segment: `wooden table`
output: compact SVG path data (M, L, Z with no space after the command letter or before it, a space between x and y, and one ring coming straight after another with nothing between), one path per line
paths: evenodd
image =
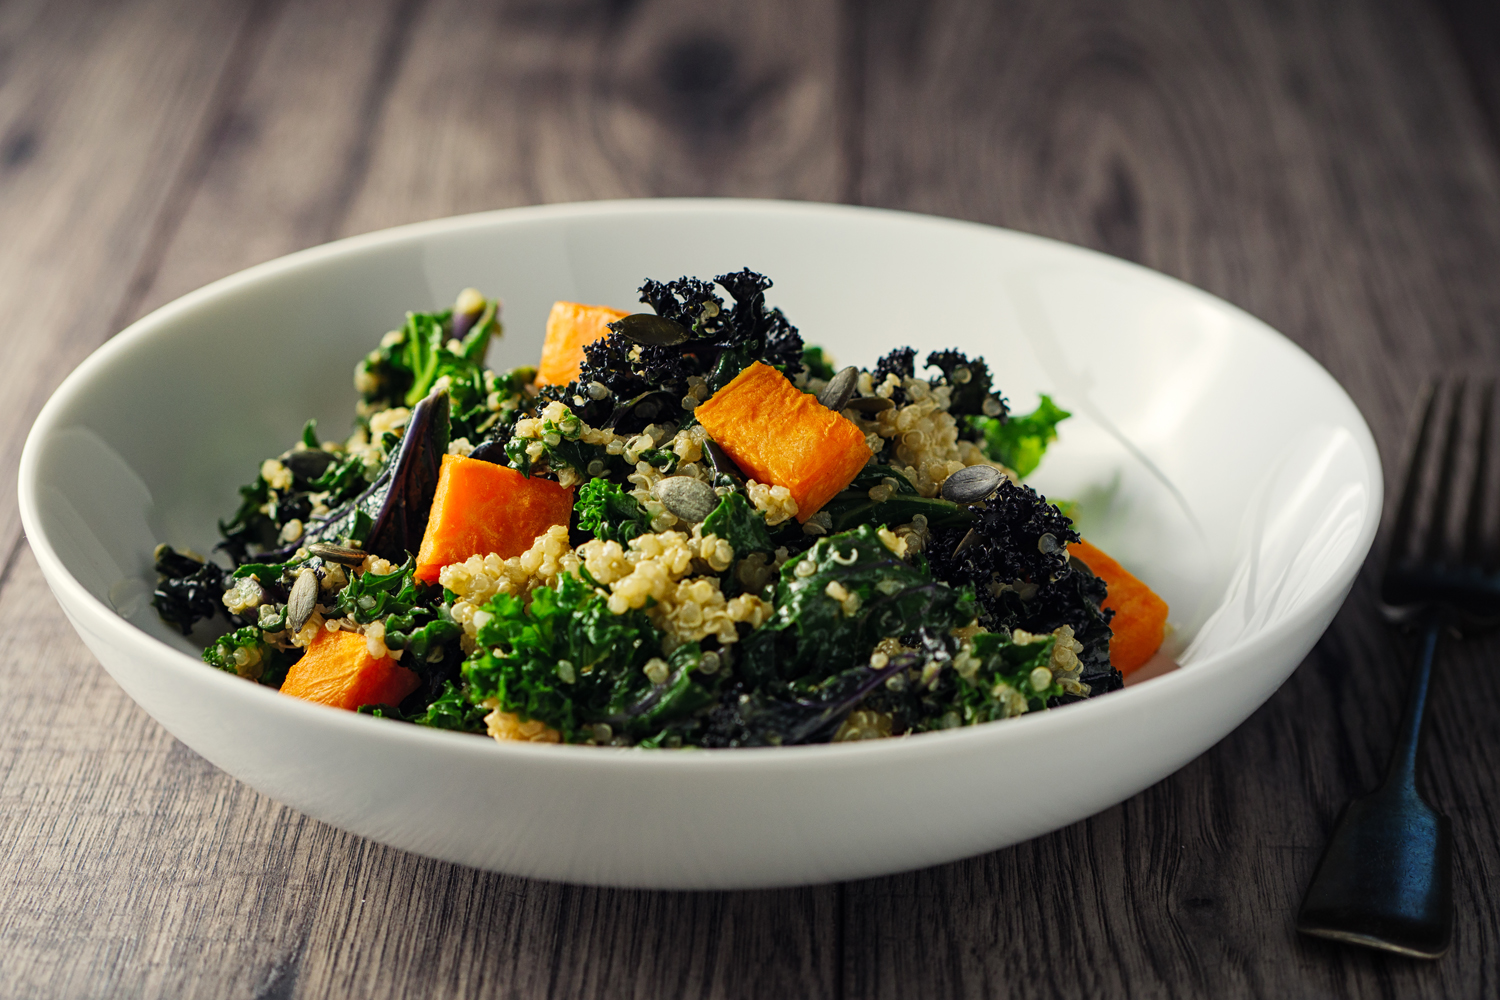
M102 341L145 312L207 281L303 246L408 221L537 202L659 195L745 195L874 204L995 223L1095 247L1176 275L1248 309L1298 341L1348 388L1390 456L1423 372L1500 363L1500 20L1477 0L1178 0L804 1L705 6L682 0L469 3L464 0L97 0L6 0L0 7L0 550L0 996L805 996L816 997L1493 996L1500 992L1498 640L1446 651L1434 703L1427 785L1456 830L1457 931L1452 953L1437 963L1412 962L1298 938L1292 916L1339 807L1379 775L1401 704L1411 645L1378 622L1368 568L1331 629L1285 687L1224 742L1159 785L1085 822L992 855L892 878L784 891L686 894L583 889L488 874L388 849L307 819L243 787L177 743L118 691L66 625L19 530L13 476L26 427L61 377Z

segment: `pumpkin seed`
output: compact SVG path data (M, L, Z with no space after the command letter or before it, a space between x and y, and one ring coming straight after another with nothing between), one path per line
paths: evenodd
M670 346L682 343L688 339L690 333L678 323L655 314L642 313L629 315L609 325L612 330L623 334L639 345Z
M990 465L973 465L955 472L944 481L940 492L943 498L959 504L971 504L980 502L992 495L1000 486L1005 477L1001 471Z
M302 569L291 589L287 604L288 627L294 634L301 631L315 610L319 588L317 573L311 569Z
M326 451L311 449L299 449L292 452L283 460L283 464L298 477L308 480L317 480L334 460L335 456Z
M719 497L711 486L693 477L684 475L664 478L657 483L654 492L663 505L676 516L690 523L702 522L718 505Z
M324 542L314 542L307 547L310 554L315 555L327 561L353 566L362 565L368 554L365 550Z
M953 556L955 557L966 550L972 547L979 542L979 535L974 529L970 529L967 533L954 549Z
M827 408L835 412L840 412L847 406L855 391L858 375L858 369L852 365L834 374L818 397L819 402Z
M870 397L857 397L849 400L845 408L854 410L855 412L871 416L880 412L891 409L896 405L890 398L877 396Z

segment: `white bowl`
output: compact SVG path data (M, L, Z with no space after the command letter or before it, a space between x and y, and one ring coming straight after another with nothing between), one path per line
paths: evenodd
M603 885L696 889L789 885L872 876L977 855L1066 825L1129 797L1201 754L1262 704L1307 653L1341 604L1371 543L1381 509L1382 475L1370 431L1345 393L1311 358L1259 321L1200 291L1134 265L1064 244L983 226L882 211L793 203L696 200L599 203L510 210L409 226L304 251L217 282L156 311L105 344L64 382L36 420L22 458L18 494L27 536L52 589L82 638L124 690L178 739L256 789L330 824L421 854L514 874ZM354 362L409 309L440 307L468 284L504 297L507 333L489 358L495 367L535 362L547 309L556 298L630 306L642 277L710 276L745 265L774 277L770 300L842 362L870 363L893 346L958 347L987 356L1002 388L1023 411L1044 391L1076 413L1032 482L1051 495L1078 498L1083 532L1133 569L1171 602L1183 669L1089 702L968 729L860 744L681 753L510 744L356 715L300 701L212 669L149 608L152 548L159 540L206 550L261 459L288 446L311 415L329 436L349 426Z

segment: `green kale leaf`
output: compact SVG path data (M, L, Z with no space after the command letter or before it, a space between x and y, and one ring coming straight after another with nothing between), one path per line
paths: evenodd
M236 630L222 637L207 647L202 654L204 662L224 671L279 689L289 668L303 654L301 649L284 650L264 640L262 631L258 627L251 625ZM239 663L235 655L237 650L245 650L244 664Z
M810 377L825 380L831 379L836 372L831 359L826 354L822 347L816 346L804 346L802 354L802 363L808 371Z
M340 613L364 624L393 615L399 616L408 614L423 601L423 591L429 589L414 578L415 560L410 557L404 564L386 574L366 572L355 575L338 595L337 606Z
M412 717L409 721L419 725L461 732L482 733L486 730L484 718L490 710L473 704L468 698L464 687L445 681L441 694L430 703L423 714Z
M702 532L713 534L727 541L733 547L736 559L742 559L754 552L773 553L775 549L766 527L764 515L753 507L741 492L729 492L721 499L719 505L703 521Z
M966 589L955 589L933 579L926 569L899 560L880 540L874 527L867 525L819 540L810 550L782 566L772 619L746 639L742 665L752 683L767 681L806 690L844 670L865 663L879 640L916 633L924 628L943 637L952 629L971 623L978 613L972 594Z
M1002 463L1024 478L1038 467L1048 445L1057 438L1056 425L1072 415L1055 404L1049 396L1042 394L1038 408L1029 414L1011 416L1005 420L981 415L970 417L971 425L983 433L983 448L991 459Z
M931 527L967 524L972 517L967 510L947 500L923 497L900 470L888 465L874 465L863 468L847 488L836 495L821 509L830 516L834 532L846 531L863 524L887 527L911 522L918 514L926 517ZM886 500L871 499L870 489L884 485L892 491Z
M601 478L594 478L580 488L575 505L578 527L600 539L616 541L623 545L631 539L649 531L649 516L636 499L628 494L617 484Z
M448 375L455 404L453 414L457 423L473 405L475 396L482 401L487 392L482 367L491 337L501 332L497 316L498 303L490 300L457 344L451 343L455 330L452 310L428 313L408 313L405 325L358 364L357 377L364 403L375 409L402 405L410 407L427 396L439 378Z
M712 691L699 682L695 650L680 648L674 652L665 684L654 685L643 669L649 659L660 655L660 636L642 611L612 614L603 595L581 578L564 574L555 586L535 589L529 607L511 595L498 594L482 609L490 616L478 630L478 650L461 668L475 704L493 696L504 709L557 728L572 743L590 736L585 727L603 723L638 738L713 701Z

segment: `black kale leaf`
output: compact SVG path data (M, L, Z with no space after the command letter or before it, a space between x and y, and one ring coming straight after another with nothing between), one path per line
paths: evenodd
M687 417L679 402L689 389L688 377L705 378L713 389L722 385L755 360L779 367L791 378L802 370L803 339L780 310L767 307L764 294L773 282L761 274L745 269L715 278L734 303L727 306L712 282L687 277L667 282L648 280L641 286L641 300L658 314L689 330L690 336L684 343L669 346L635 343L613 323L610 334L586 346L578 380L566 386L543 388L542 397L588 408L586 418L596 425L605 424L623 432L651 420L681 422ZM609 389L615 411L607 420L601 420L600 407L584 390L595 381ZM650 416L633 414L641 395L660 392Z
M226 611L221 600L226 588L227 571L211 562L195 558L164 544L157 547L155 555L155 569L160 577L153 594L152 603L164 621L179 629L185 635L189 634L197 621L208 619Z
M959 418L984 414L984 403L992 392L992 376L985 361L978 357L972 359L956 349L929 353L926 366L939 368L951 387L949 412ZM996 393L998 412L989 414L1003 421L1008 408L1004 399Z
M900 379L915 377L915 351L912 347L896 348L880 359L872 372L872 384L878 389L885 381L888 375L894 374ZM906 403L907 397L903 388L897 387L893 391L890 398L898 406Z
M1080 540L1069 519L1031 488L1004 480L996 493L984 503L972 505L974 538L960 552L954 553L964 540L966 532L957 526L934 531L929 554L934 573L941 579L971 583L985 593L991 583L1002 586L1034 585L1039 587L1068 572L1065 544Z
M1082 681L1091 687L1091 696L1119 688L1121 676L1109 666L1108 650L1112 612L1100 607L1107 591L1104 583L1066 555L1065 543L1080 540L1069 519L1032 489L1006 482L991 500L970 508L974 513L973 538L960 526L934 528L927 555L933 575L956 586L973 585L981 610L979 623L992 632L1019 628L1034 634L1046 634L1065 624L1073 628L1075 637L1084 645ZM1077 699L1064 695L1056 703Z

